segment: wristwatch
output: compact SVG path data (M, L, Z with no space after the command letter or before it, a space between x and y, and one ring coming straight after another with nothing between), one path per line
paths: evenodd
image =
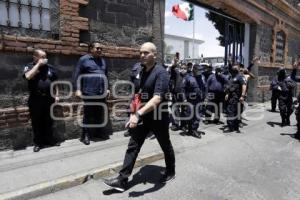
M139 123L141 119L141 116L139 112L137 112L139 111L135 112L135 116L137 117Z

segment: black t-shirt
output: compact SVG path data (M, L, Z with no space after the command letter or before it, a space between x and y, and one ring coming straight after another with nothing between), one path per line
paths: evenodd
M156 64L152 69L147 72L146 72L144 67L142 71L141 72L141 76L140 80L139 89L142 98L142 102L148 102L154 95L158 95L162 98L162 102L166 100L166 94L167 94L169 90L168 85L169 87L169 78L168 73L165 68L164 68L160 65Z
M144 67L140 73L140 78L138 86L138 90L141 95L141 99L142 103L147 103L154 95L158 95L162 98L162 102L160 103L164 103L166 104L160 108L167 111L167 107L166 96L169 90L168 85L169 87L169 77L168 73L165 68L164 68L160 65L156 64L150 71L146 72ZM142 118L152 120L154 116L153 111L147 114ZM168 112L162 112L162 116L165 120L168 115ZM157 118L160 120L162 119Z
M51 82L57 80L57 71L52 65L48 64L44 65L39 68L39 72L30 80L28 80L28 89L31 95L45 95L50 96L50 90ZM25 65L23 69L23 76L25 79L25 73L29 71L33 68L35 64L34 63L30 63L26 65Z

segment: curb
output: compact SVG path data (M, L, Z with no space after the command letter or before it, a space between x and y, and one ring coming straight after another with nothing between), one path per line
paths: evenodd
M76 186L83 184L89 180L94 179L96 180L105 177L110 176L118 172L122 166L123 162L119 162L102 167L92 169L62 177L55 180L52 180L37 184L33 185L17 190L5 193L0 194L0 200L25 200L45 195ZM134 168L140 167L147 164L163 159L164 157L163 153L159 151L160 152L154 152L144 155L139 156L136 161Z

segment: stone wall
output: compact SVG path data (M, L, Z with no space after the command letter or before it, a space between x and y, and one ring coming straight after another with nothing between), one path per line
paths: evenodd
M56 8L52 14L58 18L58 23L53 21L51 27L51 31L46 33L41 31L33 32L29 30L20 30L16 31L12 28L8 27L0 27L0 89L0 150L11 149L20 149L32 144L32 133L27 105L28 94L27 89L27 83L22 77L22 66L31 61L33 48L41 48L47 51L49 62L58 68L59 80L70 81L73 73L74 67L80 56L88 52L88 43L92 41L101 41L104 55L109 71L108 77L111 90L114 83L118 80L128 80L130 71L133 64L137 62L139 57L139 45L147 41L154 41L159 47L162 40L161 35L163 35L163 19L161 20L162 26L157 24L157 18L161 16L164 17L164 1L140 0L118 0L114 1L106 0L101 1L95 0L62 0L54 1ZM55 121L54 128L55 136L60 140L75 138L79 137L81 129L76 122L78 116L69 117L64 108L61 109L62 115L67 117L66 120ZM116 113L111 109L119 103L122 103L123 111L128 104L128 99L116 99L113 95L108 101L109 108L111 112L110 118L112 123L107 128L114 131L123 129L124 123L124 119L120 121L119 116L127 116L127 113L123 112ZM74 102L74 98L61 101L67 104ZM157 7L161 7L161 13L153 10ZM59 36L53 37L52 33L59 33ZM160 47L158 51L162 51ZM118 89L124 93L122 89Z

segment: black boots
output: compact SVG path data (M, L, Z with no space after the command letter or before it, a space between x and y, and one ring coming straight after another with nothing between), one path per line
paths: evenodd
M86 133L82 133L80 140L83 144L88 145L90 144L90 138L88 134Z

